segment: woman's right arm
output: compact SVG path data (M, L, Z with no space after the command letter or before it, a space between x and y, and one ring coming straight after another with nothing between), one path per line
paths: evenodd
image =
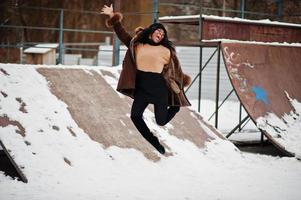
M124 28L121 23L121 21L123 17L121 13L117 12L114 13L112 3L109 7L105 5L103 6L101 14L103 14L108 15L110 18L106 20L106 26L109 27L113 27L114 30L120 40L128 47L129 47L132 37Z

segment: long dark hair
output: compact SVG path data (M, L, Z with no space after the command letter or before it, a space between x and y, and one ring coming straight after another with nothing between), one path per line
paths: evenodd
M171 50L175 51L175 49L173 43L168 39L167 32L164 26L160 23L153 23L155 24L151 24L148 28L145 28L139 37L138 41L141 43L146 44L146 43L152 45L161 45ZM164 32L164 38L158 43L153 42L153 40L149 38L157 29L162 29Z

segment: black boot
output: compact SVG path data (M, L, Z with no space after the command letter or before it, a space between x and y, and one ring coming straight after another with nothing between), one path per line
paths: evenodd
M158 153L161 153L162 155L165 154L165 149L163 145L161 145L157 137L155 136L154 135L152 139L154 140L150 143L160 152Z
M164 145L163 147L160 143L157 147L156 145L155 147L159 152L160 153L163 155L164 153L165 155L165 150Z

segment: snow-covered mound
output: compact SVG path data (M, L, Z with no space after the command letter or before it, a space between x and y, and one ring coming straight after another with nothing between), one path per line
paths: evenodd
M184 107L171 123L163 128L155 124L151 105L146 111L144 116L148 125L160 139L168 151L166 156L161 155L141 137L129 119L131 100L127 97L123 96L114 91L121 68L96 68L76 66L69 67L61 66L38 66L7 64L0 64L0 71L0 138L28 179L28 184L14 180L0 172L0 199L129 199L241 199L242 195L247 199L269 198L276 199L299 199L301 195L299 188L301 181L301 163L293 158L278 158L243 154L231 143L225 139L196 113Z

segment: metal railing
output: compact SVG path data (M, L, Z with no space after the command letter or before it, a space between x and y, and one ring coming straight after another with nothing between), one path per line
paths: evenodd
M95 11L79 10L70 9L52 8L39 7L29 6L15 6L10 9L23 9L37 11L53 11L58 12L57 15L59 15L59 23L58 27L40 26L36 26L12 25L8 25L4 23L0 24L1 31L8 30L18 30L16 31L25 30L47 31L58 32L59 37L57 41L58 45L58 58L57 63L63 64L63 55L67 50L74 51L79 51L83 52L85 51L90 52L94 52L103 51L96 48L90 48L92 47L84 48L68 47L64 42L64 33L72 32L74 33L95 34L108 35L113 36L113 31L104 31L98 30L88 29L68 28L64 27L64 18L65 12L77 12L83 14L96 15L100 15L100 13ZM20 42L12 44L11 42L4 43L0 44L0 48L21 48L25 49L31 47L32 47L36 44L42 44L37 42L28 43L21 40ZM92 46L98 46L102 43L100 42ZM71 45L74 46L79 46L79 43ZM42 47L38 46L35 48L48 48L46 47ZM91 47L91 44L87 45Z
M184 91L186 92L190 89L193 84L197 84L196 81L199 77L198 89L199 87L198 94L199 92L198 99L198 112L202 111L201 110L201 101L202 97L201 93L202 93L201 89L202 81L202 71L204 70L215 54L217 54L216 84L215 109L213 114L209 117L208 122L214 115L215 121L214 123L216 128L218 128L219 114L219 110L225 102L233 93L234 89L223 99L221 103L219 101L220 79L220 44L216 44L216 49L209 58L206 62L204 66L202 65L203 59L203 49L205 46L200 45L200 52L199 73L193 78L191 85ZM240 15L239 17L243 18L247 15L263 16L277 18L282 21L283 17L283 0L273 0L277 5L277 14L264 13L249 11L246 10L246 4L245 0L240 0L240 10L229 9L221 8L212 8L203 4L201 0L198 5L187 3L182 4L176 3L163 2L158 5L162 6L166 6L187 7L192 7L199 11L200 19L203 14L210 14L211 11L216 11L224 13L236 13ZM247 116L242 119L242 112L243 108L241 104L239 106L239 121L237 125L227 134L227 138L228 137L238 130L241 131L246 125L250 120L249 116ZM202 23L199 23L198 31L199 39L200 43L202 40L201 34L202 32L202 26L201 28Z
M64 19L67 12L73 12L82 14L86 14L94 16L96 15L100 15L100 12L88 10L82 10L57 8L53 8L23 5L14 5L9 9L21 9L37 11L52 11L57 12L56 16L59 16L59 22L58 27L40 26L28 26L22 25L6 24L5 20L1 25L0 21L0 29L5 30L26 30L49 31L58 32L58 37L57 41L58 45L58 57L57 64L59 63L63 64L63 58L66 51L84 51L91 52L106 51L104 50L100 50L97 48L85 48L67 47L66 43L64 43L64 33L70 32L77 33L97 34L113 36L112 65L118 65L120 56L120 42L116 35L112 31L100 30L87 29L69 28L64 27ZM158 18L158 0L153 0L153 10L150 12L123 12L123 15L130 15L134 16L137 15L141 15L152 16L154 23ZM0 44L0 48L21 48L25 49L34 45L33 42L31 46L28 43L21 40L20 42L16 43L8 42ZM121 0L115 0L114 5L114 10L117 11L119 10L118 4L120 5ZM101 42L97 45L94 46L100 46ZM108 17L103 15L104 19ZM76 46L73 43L72 46ZM42 47L36 47L39 48L44 48Z

